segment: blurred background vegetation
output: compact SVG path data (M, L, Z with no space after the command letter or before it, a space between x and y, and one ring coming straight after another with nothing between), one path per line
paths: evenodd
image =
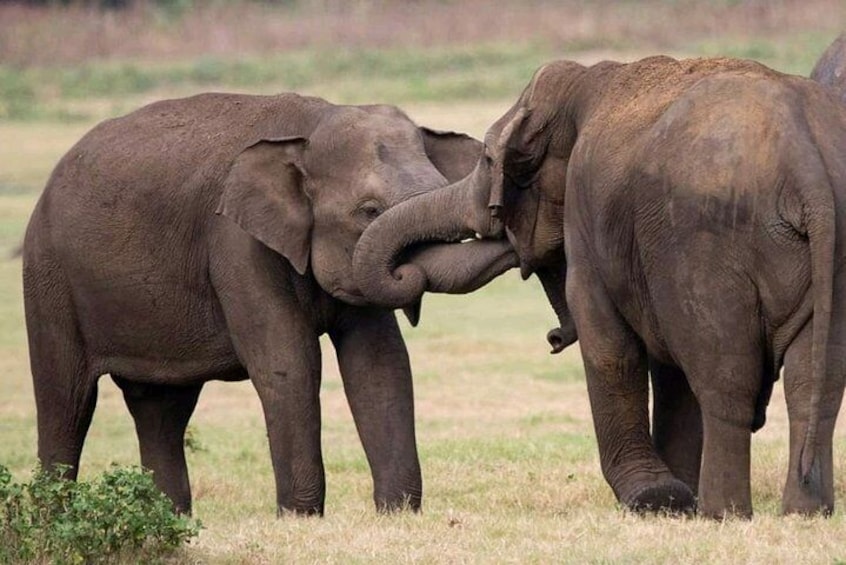
M124 112L152 99L204 90L237 90L255 92L296 91L319 94L340 103L383 101L399 104L418 101L505 99L515 95L536 67L549 59L566 57L589 61L663 53L678 55L725 55L754 58L785 72L807 74L817 56L846 23L846 3L841 0L623 0L499 1L397 0L31 0L0 2L0 120L90 121Z

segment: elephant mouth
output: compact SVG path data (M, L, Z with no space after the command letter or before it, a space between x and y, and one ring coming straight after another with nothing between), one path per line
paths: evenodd
M351 291L340 288L336 288L330 291L330 295L337 299L354 306L365 306L371 303L365 298L365 296L357 291Z

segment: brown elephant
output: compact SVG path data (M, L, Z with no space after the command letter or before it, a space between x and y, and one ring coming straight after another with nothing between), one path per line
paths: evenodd
M781 74L751 61L724 59L678 60L657 56L628 64L605 62L589 67L565 60L539 69L514 106L487 131L484 154L471 175L450 187L394 207L365 230L353 257L356 275L371 301L387 304L408 302L421 285L405 283L418 266L402 265L392 271L407 244L469 229L487 236L505 232L520 257L522 273L537 272L558 315L571 316L580 343L603 472L619 500L629 506L689 510L697 503L704 516L751 515L750 434L762 425L773 384L783 365L790 426L790 462L783 497L784 512L829 513L833 507L832 434L843 394L846 282L841 270L846 251L846 110L830 91L809 80ZM652 372L655 401L653 428L649 427L647 368Z
M846 33L843 33L830 44L816 63L811 73L810 78L835 89L839 95L841 100L846 104Z
M375 503L378 509L420 508L421 476L415 441L412 384L408 355L392 310L370 306L353 280L351 260L359 236L375 217L397 203L464 177L474 166L483 144L465 135L419 128L395 106L341 106L293 94L273 96L206 94L151 104L129 115L100 124L80 140L57 165L33 213L24 239L23 276L26 317L38 420L38 454L43 466L70 465L69 478L75 478L83 442L95 407L98 377L109 372L121 389L136 426L143 465L153 470L155 481L181 511L191 511L191 496L183 448L184 431L205 381L250 379L258 392L265 415L280 512L323 513L325 486L320 440L320 334L328 333L336 350L347 397L373 475ZM492 245L432 244L408 259L430 275L427 285L433 290L460 292L472 290L517 262L509 245L497 241ZM415 324L420 302L410 301L407 312Z

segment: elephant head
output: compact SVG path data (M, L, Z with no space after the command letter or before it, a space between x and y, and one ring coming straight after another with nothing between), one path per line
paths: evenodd
M450 186L407 202L390 210L371 225L363 235L354 259L356 274L371 301L388 304L400 304L415 298L420 288L407 279L416 269L415 265L398 264L408 249L419 243L458 233L474 233L485 238L507 237L519 256L521 274L525 278L536 272L558 316L561 327L550 332L549 338L555 353L576 340L575 331L564 296L565 274L563 211L567 166L576 136L576 121L568 110L573 94L584 66L562 60L541 68L517 101L486 133L484 150L471 174Z
M258 140L239 154L228 173L217 212L234 220L242 229L286 258L301 276L310 269L319 285L334 297L355 305L368 303L352 272L353 254L362 233L383 212L412 197L437 190L470 173L483 144L467 135L418 127L402 112L393 106L371 106L336 106L324 115L307 135ZM422 288L450 292L466 292L514 265L513 251L501 244L481 244L466 248L441 242L416 249L406 257L427 278ZM412 323L416 323L419 297L390 306L406 307ZM458 240L467 235L466 230L448 234L447 240ZM455 270L450 265L463 265Z
M846 33L843 33L829 45L816 63L811 73L810 78L822 84L832 87L837 93L841 101L846 103Z

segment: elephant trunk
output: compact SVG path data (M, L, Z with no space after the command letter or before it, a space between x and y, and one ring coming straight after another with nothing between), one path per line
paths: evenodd
M392 308L403 307L418 301L425 291L460 293L470 292L511 267L516 259L504 244L478 241L458 243L479 235L488 235L502 230L488 208L490 188L488 168L481 162L469 176L449 186L414 197L389 209L372 223L361 236L353 257L354 275L363 294L373 303ZM441 250L427 245L421 253L418 245L428 242L447 246Z
M566 272L566 261L562 259L553 263L554 266L540 268L536 272L549 301L555 312L559 322L559 327L551 329L547 335L547 340L552 348L551 353L556 354L560 352L577 340L576 328L567 304L565 294Z
M428 284L425 290L437 293L460 294L471 292L483 286L505 271L518 266L519 260L511 244L506 239L498 240L475 240L463 243L423 245L420 250L412 250L408 257L408 262L401 268L416 268L425 273Z

